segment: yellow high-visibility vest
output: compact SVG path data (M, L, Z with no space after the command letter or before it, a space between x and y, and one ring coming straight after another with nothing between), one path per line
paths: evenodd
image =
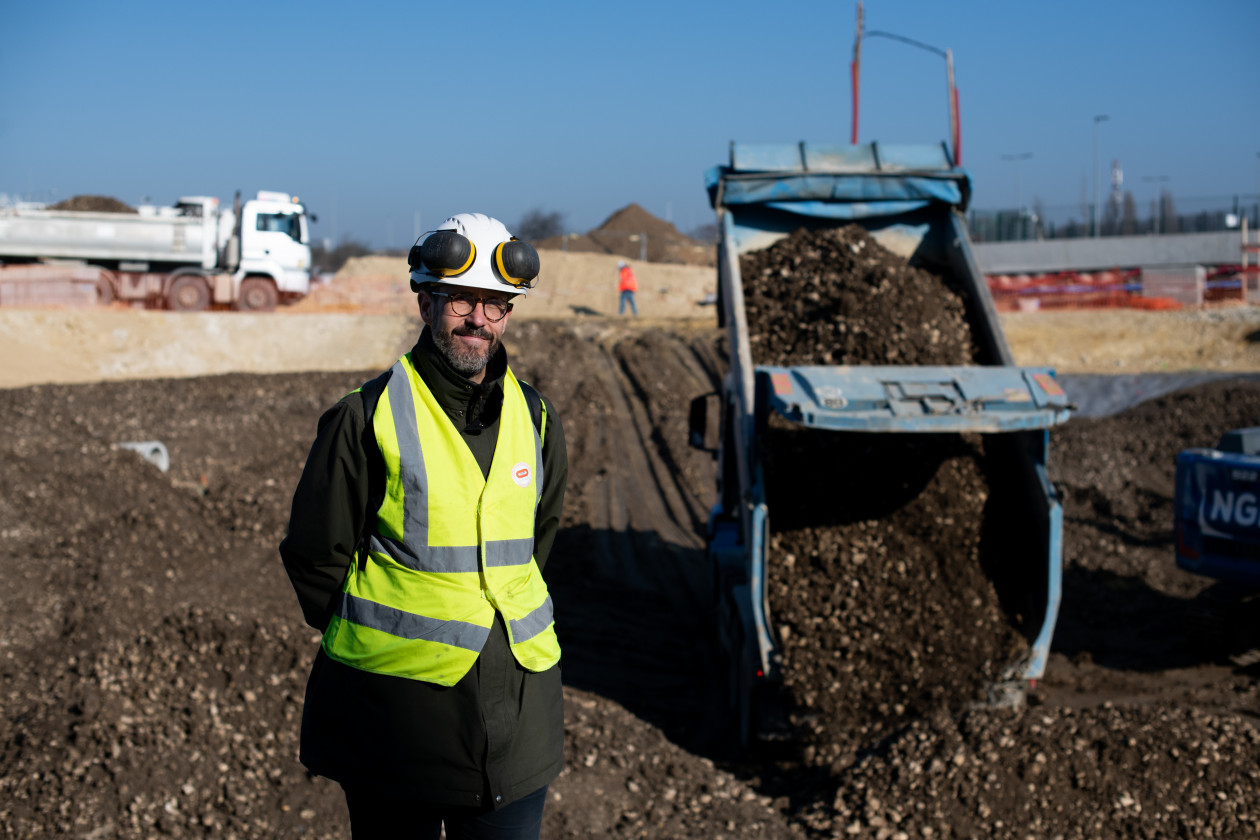
M451 686L472 668L489 634L496 611L503 616L514 657L526 670L541 672L555 665L560 657L549 592L533 557L535 515L542 494L542 438L532 421L521 386L509 369L503 380L504 395L494 456L487 478L463 439L405 354L393 367L372 419L375 436L386 465L386 493L376 515L376 526L349 570L338 605L322 639L327 656L359 669Z

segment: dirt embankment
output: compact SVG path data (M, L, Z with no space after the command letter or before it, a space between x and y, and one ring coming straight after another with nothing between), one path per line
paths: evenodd
M388 366L419 327L412 297L399 295L397 286L406 280L380 280L385 306L343 305L335 295L263 315L244 313L175 313L138 311L112 307L88 309L0 309L0 389L44 383L91 382L243 372L293 372L311 370L362 370ZM1172 312L1104 311L1005 313L1000 319L1017 364L1051 366L1061 373L1126 373L1189 371L1260 372L1260 309L1249 307ZM649 309L642 303L638 328L669 327L676 323L714 324L713 306ZM604 319L552 305L550 315L539 315L533 308L539 298L532 297L513 311L514 322L543 317L573 324L600 324ZM602 305L604 313L615 312L615 286Z

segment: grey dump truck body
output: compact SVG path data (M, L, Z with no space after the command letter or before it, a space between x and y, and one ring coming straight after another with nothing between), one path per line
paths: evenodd
M37 205L0 206L0 305L113 302L117 300L178 310L199 310L226 304L240 309L269 310L278 303L297 300L309 293L311 261L307 212L296 198L286 193L260 191L255 198L224 209L217 198L205 196L183 197L171 207L142 206L135 212L59 210Z
M1017 473L1015 492L1023 498L1022 544L1006 558L1029 633L1027 648L1006 670L1005 688L1015 690L1043 674L1058 611L1061 574L1061 508L1045 472L1050 427L1068 418L1069 404L1047 368L1016 368L983 277L974 259L961 213L968 201L969 181L941 146L818 146L803 144L766 146L732 145L730 164L709 170L708 189L719 223L719 312L729 336L731 367L723 389L718 501L710 515L708 542L723 639L731 666L731 692L745 738L755 737L765 725L757 698L780 678L780 654L766 597L766 568L777 561L768 551L769 522L775 513L767 507L758 435L771 411L806 427L878 434L970 432L992 434ZM740 254L765 248L796 230L853 225L862 225L880 244L917 265L951 278L964 296L980 358L978 365L954 367L812 366L758 366L752 357L740 271ZM693 442L702 422L693 415Z

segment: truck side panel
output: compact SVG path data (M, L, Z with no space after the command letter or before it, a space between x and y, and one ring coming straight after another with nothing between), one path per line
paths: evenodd
M0 210L0 258L71 259L97 263L133 262L174 266L183 265L212 269L216 260L213 220L189 217L168 217L125 214L38 210L30 211Z

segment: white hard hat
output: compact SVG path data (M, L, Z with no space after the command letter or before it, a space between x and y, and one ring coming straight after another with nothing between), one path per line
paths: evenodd
M533 246L512 236L502 222L480 213L462 213L451 217L419 240L411 249L408 257L411 289L416 292L425 284L456 285L523 295L534 283L539 272L539 257Z

